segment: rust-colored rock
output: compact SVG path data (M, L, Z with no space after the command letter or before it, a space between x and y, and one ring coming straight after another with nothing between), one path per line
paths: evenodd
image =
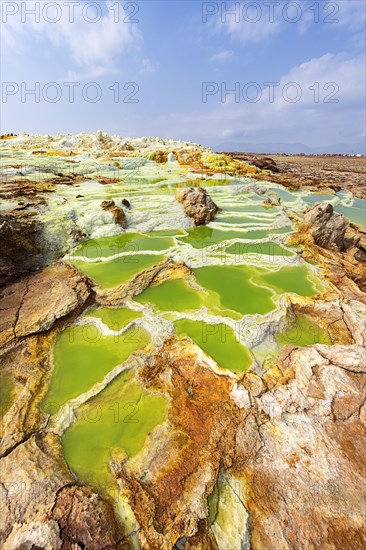
M119 225L125 229L127 228L127 221L125 213L123 209L123 208L116 206L115 202L112 200L108 200L110 201L104 201L101 203L101 207L105 210L112 213L114 221L117 225Z
M134 511L141 527L140 542L144 549L171 548L180 537L196 535L199 524L207 515L207 495L212 490L221 464L229 467L234 446L235 432L234 428L235 406L229 395L234 382L229 376L216 374L212 368L214 363L196 346L187 340L179 341L173 339L168 341L141 373L141 378L145 386L154 390L167 392L170 397L169 424L165 423L152 432L141 454L130 461L120 473L124 489L134 503ZM144 473L146 478L144 482L140 481Z
M112 505L101 499L90 487L68 486L62 489L58 494L52 512L52 517L59 524L64 549L83 548L90 550L112 550L116 549L121 538L120 528L117 523Z
M206 190L201 187L197 188L191 188L185 189L177 193L176 197L177 201L181 203L187 216L189 216L193 221L195 225L204 225L212 221L219 210L218 206L213 201Z

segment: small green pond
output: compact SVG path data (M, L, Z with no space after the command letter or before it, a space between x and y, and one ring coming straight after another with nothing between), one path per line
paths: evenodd
M58 338L54 347L54 366L48 391L42 402L42 409L49 413L55 413L60 406L89 390L97 383L102 381L109 371L126 360L132 352L147 345L149 341L149 336L143 328L134 325L121 335L111 336L103 336L98 328L91 324L73 326L64 330Z
M296 316L295 322L282 332L276 334L275 338L279 346L282 347L288 345L303 347L313 345L318 343L321 344L331 345L332 343L328 333L323 329L322 329L315 323L303 316Z
M76 422L66 431L63 437L64 452L67 463L79 478L97 488L103 493L113 493L115 489L114 479L109 464L113 456L122 461L125 456L133 457L141 450L148 435L154 427L163 421L167 413L168 401L165 396L148 392L137 382L133 371L125 371L119 375L98 395L78 409Z
M163 261L165 257L161 255L137 254L131 254L131 255L119 257L112 260L99 262L87 262L79 260L74 260L73 262L77 268L91 278L95 283L103 288L112 288L126 282L131 279L140 272Z
M187 319L183 319L175 322L175 326L178 337L188 336L203 350L215 360L221 368L230 370L234 372L242 372L248 369L252 362L252 358L248 349L237 341L234 334L233 329L223 324L209 324L202 321L192 321Z
M173 280L167 281L159 285L149 287L141 294L133 299L144 304L151 304L161 311L177 311L179 312L200 309L204 302L204 297L202 296L202 292L191 287L187 282L182 279L177 279Z

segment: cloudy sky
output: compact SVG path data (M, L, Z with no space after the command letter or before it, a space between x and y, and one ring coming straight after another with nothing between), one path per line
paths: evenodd
M365 140L365 55L364 36L366 3L362 0L298 1L203 2L196 0L135 1L105 0L10 1L1 0L1 43L2 83L1 96L2 132L57 133L104 130L110 133L128 136L154 135L191 140L222 149L231 148L238 144L297 143L328 148L335 144L358 144Z

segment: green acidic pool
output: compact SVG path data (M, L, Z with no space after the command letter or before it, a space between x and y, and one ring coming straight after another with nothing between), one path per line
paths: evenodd
M249 254L261 255L276 256L281 256L285 258L292 257L295 255L292 251L284 248L276 242L268 241L270 242L252 243L246 243L238 242L226 248L226 253L234 254L240 257Z
M316 344L322 344L331 345L332 342L327 332L319 327L319 326L303 316L297 316L294 324L293 324L283 332L279 333L275 336L277 343L281 347L288 345L303 347Z
M112 288L124 283L140 272L163 261L165 257L161 255L136 254L131 255L118 258L109 261L99 262L88 262L77 260L73 262L77 268L91 278L98 285L104 288Z
M62 405L89 390L97 383L103 380L107 373L119 364L126 360L132 352L145 346L149 341L149 336L141 327L133 326L120 336L103 336L95 325L77 325L63 331L56 342L54 349L54 367L48 391L42 403L42 409L49 413L54 413Z
M259 270L251 266L209 266L196 269L194 271L197 281L200 285L218 294L222 309L225 310L229 309L242 315L256 313L264 314L274 309L274 303L272 299L273 293L267 288L260 287L254 284L250 279L259 274Z
M206 226L198 226L188 230L188 236L178 239L184 242L188 243L195 248L202 248L230 240L237 239L258 239L258 240L266 238L271 234L277 234L291 232L291 227L288 226L283 228L277 229L245 231L222 230Z
M359 225L366 226L366 207L360 208L353 206L347 206L339 205L335 208L335 212L342 214L350 220L351 222Z
M148 392L136 381L132 371L126 371L117 376L102 392L80 408L77 413L77 420L65 433L63 437L63 443L65 458L70 467L81 480L92 485L103 493L113 494L115 488L114 479L109 466L112 457L122 460L126 455L133 458L142 448L146 438L153 428L163 421L167 413L168 401L165 396Z
M318 292L309 278L310 270L305 264L300 266L290 267L284 267L277 271L263 271L261 275L255 279L257 283L268 285L276 290L279 294L286 293L295 293L301 296L315 296Z
M319 202L323 202L326 201L328 202L333 200L337 197L335 195L316 193L312 193L302 198L309 206L311 206Z
M8 372L0 371L0 418L2 419L5 415L11 406L15 396L15 385L12 376Z
M215 223L222 223L236 225L244 225L244 224L248 226L253 225L269 225L273 223L276 217L267 214L264 218L259 212L256 217L252 217L243 215L230 215L230 213L225 213L223 214L218 214L215 218ZM255 215L253 212L253 216Z
M134 320L142 317L142 313L124 307L116 308L96 308L94 307L88 311L85 316L90 317L98 318L112 330L119 331L125 327L129 323Z
M132 254L143 251L163 251L168 249L174 245L174 239L170 236L162 236L164 235L153 236L137 233L126 233L109 237L104 237L97 239L92 239L85 242L73 252L73 257L82 256L88 259L99 259L103 257L110 257L118 254L127 253Z
M147 288L142 294L134 298L137 301L144 304L150 304L162 311L179 311L179 312L199 309L202 307L204 300L202 293L198 290L192 288L187 282L182 279L177 279L173 280L167 281L157 286Z
M251 356L249 350L237 341L231 328L223 324L210 324L203 322L183 319L175 322L176 331L179 337L188 336L202 349L216 361L221 368L228 369L234 372L242 372L248 369L252 362Z

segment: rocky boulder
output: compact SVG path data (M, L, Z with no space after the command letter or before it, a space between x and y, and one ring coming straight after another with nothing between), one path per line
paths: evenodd
M124 210L120 207L117 206L113 200L108 200L110 201L102 201L101 206L104 210L112 213L115 224L122 226L124 229L127 228L127 221L126 216Z
M188 216L193 220L195 225L204 225L212 221L219 210L218 206L213 201L210 196L204 188L201 187L197 188L188 188L177 193L176 200L181 203L187 216Z
M78 487L64 461L62 448L59 438L52 434L37 434L18 445L11 453L0 459L2 478L0 489L2 504L2 513L0 519L0 544L2 549L7 550L43 549L48 550L72 549L107 550L129 548L124 542L111 505L95 493L90 487Z
M97 550L101 549L105 550L117 548L118 542L121 538L112 505L101 499L90 487L81 486L65 486L57 495L56 501L52 513L53 519L57 521L60 527L64 548L72 548L77 544L76 548L87 548L91 550Z
M6 283L10 278L26 272L34 270L44 265L44 258L42 248L41 236L43 229L42 224L38 221L29 213L15 211L7 214L0 215L0 237L2 242L0 257L0 284Z
M0 294L0 309L2 320L0 327L0 343L4 343L15 337L21 337L50 329L57 319L64 317L85 303L90 294L88 280L74 268L61 262L54 264L35 274L25 277L18 282L3 288Z
M268 157L255 157L251 159L246 159L248 160L246 161L263 170L268 170L274 173L280 172L279 171L279 169L276 163L272 158Z
M347 248L347 240L345 239L345 235L348 225L346 220L343 215L334 212L333 206L331 204L321 203L317 203L305 212L304 220L304 224L318 246L329 249L334 249L341 252Z

